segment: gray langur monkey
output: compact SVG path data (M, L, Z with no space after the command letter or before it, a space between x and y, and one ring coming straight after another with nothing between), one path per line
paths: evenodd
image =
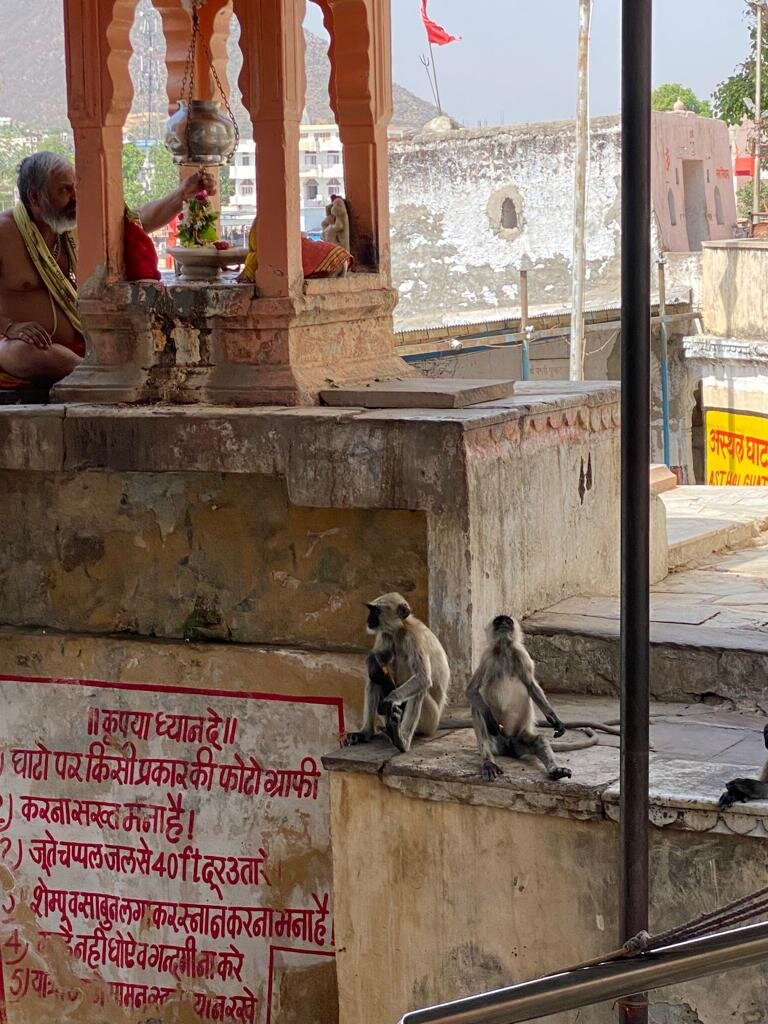
M365 692L365 704L362 731L347 733L343 744L349 746L370 741L375 736L376 714L384 716L386 733L392 742L402 753L410 749L414 735L434 736L440 726L440 718L447 699L450 671L447 656L440 642L433 632L413 614L406 600L399 593L387 593L368 604L367 632L376 637L367 661L368 679Z
M752 800L761 800L768 799L768 760L764 764L758 779L746 778L737 778L725 783L726 791L720 796L719 805L720 809L727 809L737 802L746 802ZM768 725L765 725L763 732L765 746L768 748Z
M485 781L492 781L504 773L496 760L496 756L504 755L516 758L532 754L541 760L551 780L571 777L571 770L556 763L550 743L538 732L534 705L538 706L557 738L563 734L566 728L548 701L534 674L534 663L525 647L520 626L510 615L497 615L487 627L488 644L466 690L472 714L472 721L482 762L482 774Z

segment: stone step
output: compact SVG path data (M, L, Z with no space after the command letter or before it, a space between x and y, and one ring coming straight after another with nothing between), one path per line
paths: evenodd
M768 634L749 627L723 627L712 625L718 613L705 604L690 604L677 610L653 609L651 624L651 693L657 700L694 701L709 703L728 702L739 707L755 708L768 713ZM529 650L537 664L537 675L546 691L577 694L617 695L620 686L619 663L620 658L618 601L608 598L580 598L570 600L530 617L523 623Z
M678 486L659 495L665 506L667 521L668 567L670 572L693 565L723 551L749 546L768 529L768 487L722 487L696 485L692 486Z

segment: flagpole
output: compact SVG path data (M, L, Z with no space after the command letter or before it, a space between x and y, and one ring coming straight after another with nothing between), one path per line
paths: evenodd
M592 0L580 0L578 51L576 129L574 187L574 216L573 239L571 334L569 376L572 381L584 380L585 343L584 316L586 250L586 208L587 168L589 149L589 49L592 8Z
M428 39L433 77L434 81L437 106L439 115L443 114L441 103L434 56L433 46L431 40Z

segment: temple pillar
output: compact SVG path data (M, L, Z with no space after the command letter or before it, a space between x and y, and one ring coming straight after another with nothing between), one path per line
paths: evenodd
M244 104L251 117L257 156L256 189L259 216L257 230L259 262L256 284L261 296L286 297L300 294L303 284L300 239L299 135L304 106L306 86L303 24L306 0L234 0L234 10L241 27L240 45L243 53L243 65L240 81Z
M388 127L392 116L391 27L390 5L376 0L318 0L331 41L329 52L332 70L329 92L343 147L345 192L350 210L352 248L361 268L375 269L390 278L388 171Z
M204 43L208 45L215 70L225 94L229 94L227 74L227 44L232 11L232 0L207 0L199 10L199 22L200 36L195 53L195 99L219 99L219 93L214 76L209 68ZM184 82L184 71L189 50L192 27L191 14L182 0L152 0L152 4L160 15L166 44L167 91L169 102L169 115L177 110Z
M133 92L128 66L132 50L129 37L137 0L64 0L68 113L74 136L77 188L81 200L78 217L79 256L78 279L83 285L96 274L109 282L122 277L123 246L122 130L132 102ZM87 216L82 215L86 198Z

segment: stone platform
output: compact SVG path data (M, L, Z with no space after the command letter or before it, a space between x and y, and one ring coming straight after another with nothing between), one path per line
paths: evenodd
M612 384L574 388L562 383L542 395L499 396L467 409L387 409L270 406L253 408L56 404L0 408L0 489L3 526L0 566L0 748L6 752L3 798L20 807L39 757L51 771L41 795L54 800L178 800L195 811L193 850L213 864L260 860L262 876L216 889L97 866L91 873L56 864L44 881L49 888L94 892L118 901L213 901L219 912L259 913L266 924L257 934L198 935L198 949L224 956L233 937L243 961L242 979L226 987L234 999L258 999L258 1019L302 1019L308 1004L320 1020L336 1020L329 774L320 768L321 756L361 714L365 670L365 600L398 589L443 639L452 661L455 697L462 693L490 618L507 607L521 615L618 578L619 394ZM3 863L4 906L15 905L12 923L35 950L34 969L64 988L67 1004L83 1008L79 1021L129 1019L114 999L97 1008L99 969L39 943L38 936L70 925L31 899L38 873L28 852L49 841L42 818L20 823L18 864ZM58 751L89 767L106 741L116 774L60 776ZM8 1016L14 1024L37 1024L60 1017L61 1003L40 1009L33 993ZM169 978L159 1010L164 1020L192 1020L192 1010ZM112 829L73 827L63 838L100 849L118 842ZM134 919L128 941L179 944L170 925L146 929ZM217 763L218 781L201 792L186 784L201 755ZM131 1024L152 1017L151 988L140 975ZM154 833L145 837L154 862L164 866L174 842ZM229 741L211 754L207 728L226 721ZM152 786L142 783L147 764L177 766ZM168 721L191 724L187 739L168 736ZM91 938L96 923L77 919L71 934ZM111 972L117 999L127 975ZM309 922L299 933L283 914ZM205 1003L202 978L193 996ZM26 753L11 766L10 749Z
M446 642L460 692L482 645L484 625L503 608L522 614L618 579L618 389L612 385L571 386L564 382L540 395L514 395L462 410L261 407L256 409L54 405L0 410L0 466L6 510L6 560L0 560L0 624L100 633L127 630L160 637L183 638L191 627L197 636L248 643L365 648L359 603L387 590L399 589Z
M768 529L768 489L761 487L722 487L705 486L680 486L662 493L661 498L665 507L668 550L668 567L672 571L729 548L743 547Z

